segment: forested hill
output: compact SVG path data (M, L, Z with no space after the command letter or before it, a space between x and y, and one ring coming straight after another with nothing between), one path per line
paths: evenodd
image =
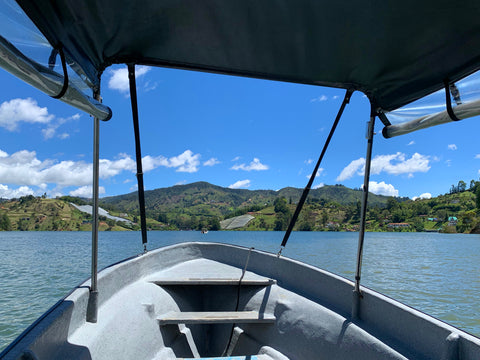
M288 187L278 191L270 190L231 189L218 186L205 182L198 182L189 184L151 190L145 192L146 211L154 218L161 214L182 211L199 214L223 216L233 212L247 210L254 211L274 203L276 198L285 198L289 204L296 204L301 196L303 189ZM342 185L327 185L320 188L311 190L308 197L308 201L336 202L340 205L348 205L361 201L362 191L348 188ZM138 208L138 196L137 191L129 194L111 197L101 198L101 207L128 212L135 212ZM389 197L380 195L369 194L369 205L374 206L385 207ZM400 201L404 201L408 198L396 198Z
M295 188L285 188L278 191L234 189L224 188L203 182L146 191L147 227L152 230L218 230L222 228L248 230L285 230L290 220L303 190ZM471 233L480 233L480 182L471 181L469 190L462 180L457 187L453 186L449 193L429 199L412 200L370 194L366 218L366 231L433 231ZM91 226L91 215L82 212L72 204L85 205L91 201L68 196L49 200L45 194L41 197L27 196L0 202L0 230L88 230ZM312 190L293 230L314 231L359 231L362 190L350 189L338 184ZM139 230L138 193L100 199L100 206L111 213L100 217L100 229L105 230ZM123 221L119 217L130 221Z

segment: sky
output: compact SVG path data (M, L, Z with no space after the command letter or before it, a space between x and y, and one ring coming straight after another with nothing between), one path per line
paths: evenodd
M344 96L345 90L169 69L136 66L141 142L145 189L149 190L202 181L229 188L278 190L285 187L303 188L307 184ZM0 198L14 198L31 194L37 196L45 194L50 198L65 195L89 197L92 192L93 120L89 115L47 96L0 68ZM370 191L377 194L414 198L427 198L446 193L461 180L469 184L480 177L479 117L424 130L391 139L382 138L382 121L376 120ZM113 110L112 120L100 123L100 197L130 193L137 190L134 139L126 66L114 66L105 71L102 80L102 102ZM315 179L314 187L339 184L354 188L362 187L366 148L365 137L370 108L367 98L357 91L347 106Z

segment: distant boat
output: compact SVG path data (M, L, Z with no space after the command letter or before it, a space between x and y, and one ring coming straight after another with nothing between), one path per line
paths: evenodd
M0 14L10 21L0 21L0 66L16 76L50 95L91 114L94 118L92 269L91 279L76 287L28 328L0 354L1 359L158 359L207 358L238 360L396 359L480 359L480 339L360 285L361 268L375 121L378 117L384 125L383 134L388 138L434 125L479 115L479 100L461 99L463 88L454 83L480 70L480 1L470 0L457 2L424 0L415 2L388 0L378 2L310 0L242 1L87 0L81 1L21 0L0 2ZM135 71L136 64L200 71L346 89L345 97L320 156L286 232L277 254L220 243L182 243L148 252ZM370 100L371 110L368 128L355 283L304 263L283 257L281 251L285 246L343 111L354 91L360 91ZM111 64L127 63L136 147L138 190L143 253L98 272L99 120L109 120L113 112L101 102L100 77ZM390 112L443 88L445 92L445 110L407 122L389 122ZM306 125L295 114L288 114L292 122L285 127ZM36 62L15 47L15 41L29 53L41 56ZM57 54L61 60L62 74L54 71ZM40 291L31 273L32 291ZM269 117L259 111L258 123ZM94 99L84 93L83 88L92 90ZM183 140L182 133L166 134ZM40 51L30 51L37 40ZM472 321L478 321L478 314L472 311ZM199 118L204 127L210 122Z

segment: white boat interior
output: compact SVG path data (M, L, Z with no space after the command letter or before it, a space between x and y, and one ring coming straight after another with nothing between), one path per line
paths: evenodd
M230 245L207 243L183 243L149 252L109 267L99 273L99 322L91 323L85 321L89 296L89 281L81 285L49 311L37 326L32 326L6 352L4 359L186 359L195 358L276 360L297 359L478 359L480 340L462 331L373 291L363 288L359 317L352 318L352 309L354 284L346 279L290 259L251 249Z

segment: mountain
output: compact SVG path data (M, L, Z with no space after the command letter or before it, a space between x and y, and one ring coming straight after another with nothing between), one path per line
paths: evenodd
M242 217L248 221L240 225L242 230L285 230L291 218L303 190L289 187L278 191L262 190L228 189L203 182L146 191L147 227L152 230L173 230L202 229L217 230L221 228L220 220L231 220L221 222L239 224L234 218ZM450 189L450 193L433 198L412 200L370 194L366 217L366 231L433 231L471 233L480 233L480 182L473 182L468 190L464 186ZM50 231L66 230L70 231L91 229L91 215L79 211L77 205L88 205L90 200L67 196L49 200L46 195L39 197L30 195L0 202L0 230L33 230ZM358 231L361 212L360 200L363 194L361 190L347 188L341 185L334 185L312 190L293 230L338 231ZM111 216L100 216L100 230L139 230L138 193L100 199L100 206L109 211ZM116 221L118 216L131 222Z
M268 190L231 189L218 186L205 182L196 182L194 183L145 191L146 213L155 218L159 213L176 212L185 212L187 208L191 214L217 216L224 216L240 208L245 208L254 210L273 204L275 199L283 197L290 203L297 203L301 196L303 189L288 187L278 191ZM341 185L327 185L320 188L311 190L307 199L311 201L335 202L341 205L349 205L361 200L363 191L359 190L354 190ZM99 201L104 208L112 208L125 212L138 212L138 192L103 198ZM385 207L390 197L369 193L369 206ZM405 201L406 197L398 200Z

